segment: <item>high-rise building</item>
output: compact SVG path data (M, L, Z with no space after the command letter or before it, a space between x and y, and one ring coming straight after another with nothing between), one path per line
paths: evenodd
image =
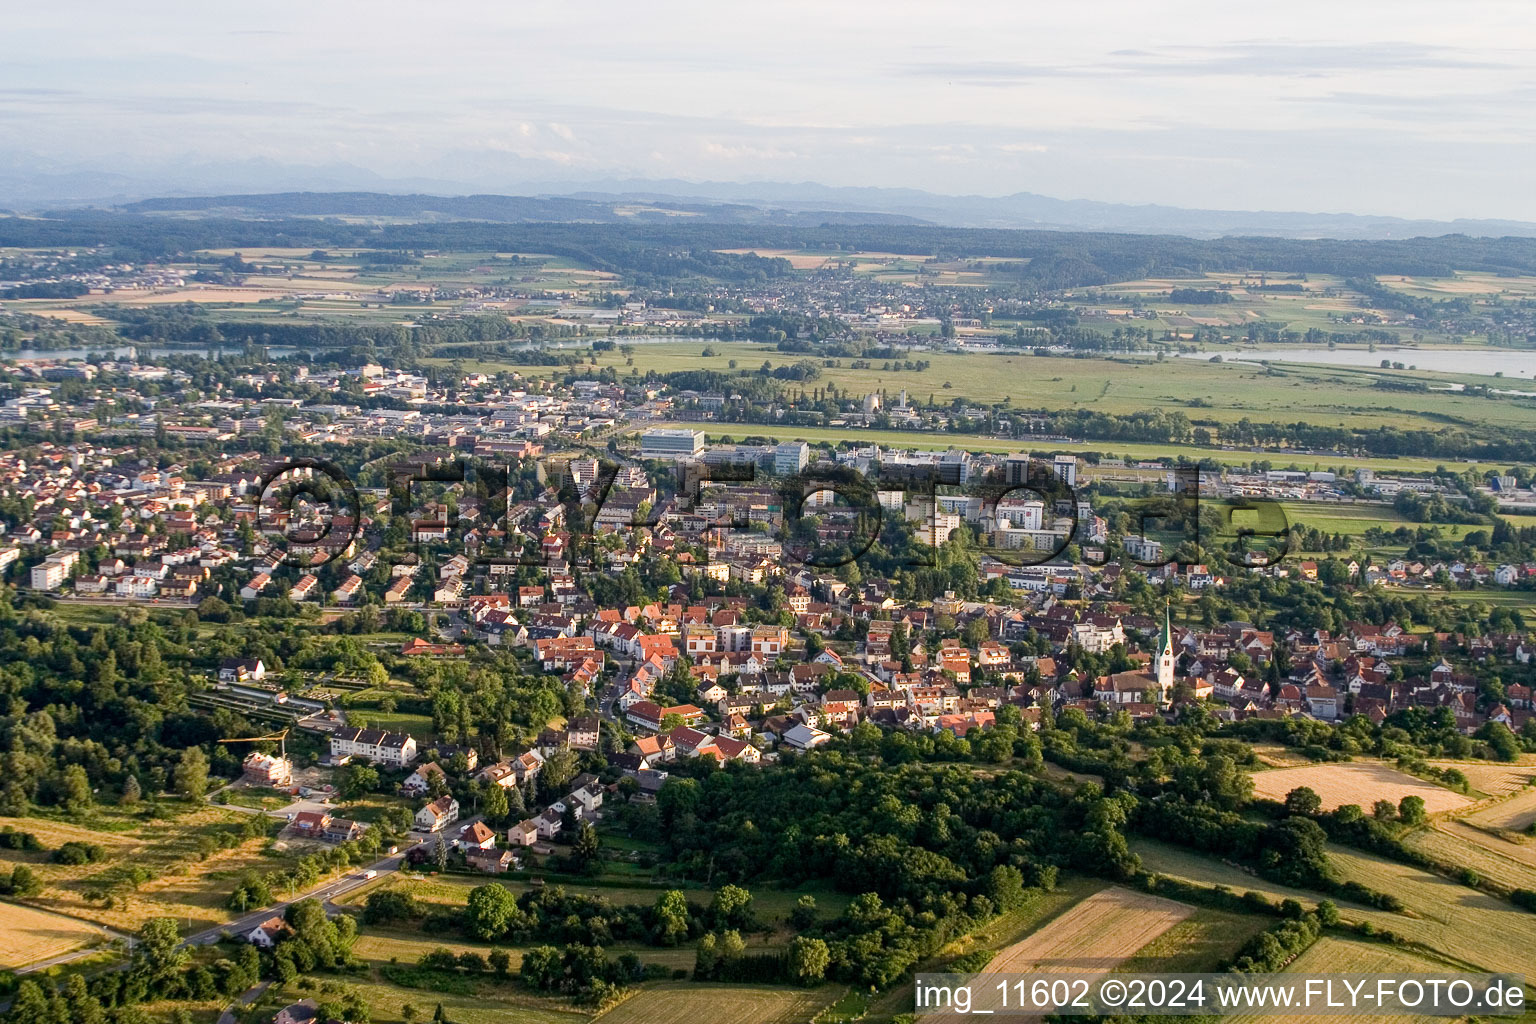
M689 429L664 429L660 428L647 431L642 434L640 454L642 458L653 459L670 459L693 458L701 452L705 443L704 431Z
M787 441L778 444L774 451L774 471L777 475L786 476L798 473L805 469L809 460L809 445L804 442Z

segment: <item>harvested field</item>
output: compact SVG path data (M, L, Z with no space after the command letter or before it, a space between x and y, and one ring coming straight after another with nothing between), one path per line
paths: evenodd
M1445 970L1445 966L1388 945L1340 939L1325 935L1288 966L1285 974L1316 975L1337 973L1394 975L1418 975ZM1361 1024L1416 1024L1420 1022L1443 1021L1447 1019L1418 1015L1387 1015L1372 1013L1362 1013L1349 1015L1329 1016L1329 1021L1354 1022ZM1251 1014L1224 1018L1235 1024L1264 1024L1278 1018Z
M1536 915L1519 910L1511 903L1418 868L1330 844L1329 855L1342 880L1352 880L1400 898L1407 912L1373 919L1380 925L1449 957L1491 971L1526 972L1530 966L1530 950L1536 947Z
M1455 769L1465 775L1473 788L1494 797L1508 796L1536 782L1536 765L1526 764L1513 765L1474 761L1437 760L1429 762L1435 767L1442 769Z
M1536 821L1536 787L1500 803L1474 811L1465 817L1465 821L1476 826L1521 832Z
M1112 971L1196 912L1193 906L1113 886L1094 893L1020 941L999 952L981 973L994 974L1070 973L1081 974ZM929 1024L958 1024L967 1017L957 1013L941 1013L922 1017ZM1019 1020L1037 1020L1033 1016L1013 1018Z
M75 919L12 903L0 903L0 932L7 938L0 948L0 969L11 969L70 952L104 936L101 931Z
M1092 895L1029 936L1002 951L988 964L987 973L1077 972L1110 970L1193 913L1194 908L1177 902L1113 886Z
M1347 762L1253 772L1255 795L1283 801L1290 791L1299 787L1309 787L1319 795L1324 810L1330 810L1346 804L1356 804L1366 811L1378 800L1387 799L1396 805L1404 796L1415 795L1424 799L1426 810L1431 814L1454 810L1472 803L1470 798L1378 763L1362 762Z
M1472 870L1479 876L1511 888L1536 889L1536 840L1522 842L1506 840L1461 822L1452 820L1439 822L1429 828L1416 831L1405 837L1405 842L1410 848L1422 851L1441 862Z
M1335 898L1345 923L1367 921L1379 929L1389 930L1432 949L1470 969L1526 972L1529 948L1536 942L1536 916L1516 909L1512 904L1422 870L1331 845L1328 852L1341 878L1356 881L1404 900L1408 913L1396 913L1373 909ZM1274 898L1293 898L1310 907L1323 897L1320 893L1298 889L1261 879L1216 859L1174 846L1138 838L1131 845L1148 870L1207 885L1224 885L1238 893L1256 891ZM1489 943L1489 935L1503 936L1503 942Z
M669 982L647 988L594 1019L605 1024L692 1024L697 1021L708 1021L712 1024L800 1024L811 1019L839 993L835 985L809 990L780 987L711 983Z

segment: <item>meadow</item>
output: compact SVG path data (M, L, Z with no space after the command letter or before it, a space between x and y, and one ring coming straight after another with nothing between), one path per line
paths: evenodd
M1090 452L1136 460L1178 458L1245 467L1256 461L1268 462L1275 468L1352 472L1356 468L1368 468L1383 472L1430 472L1440 468L1452 468L1458 472L1507 468L1488 464L1408 457L1395 458L1325 455L1200 446L1109 441L1073 442L1002 438L978 434L826 427L783 427L761 424L659 422L643 427L690 427L704 430L711 444L727 439L765 438L773 441L799 440L814 444L847 445L877 445L888 448L942 451L955 448L988 453L1037 452Z
M1353 367L1154 358L1144 353L1085 357L917 350L905 358L930 362L927 371L884 370L886 360L874 359L866 370L844 364L825 368L809 387L837 389L856 395L883 391L892 405L903 388L911 405L948 405L955 399L988 404L1008 400L1015 408L1088 409L1123 415L1154 409L1181 411L1194 420L1234 423L1241 419L1373 427L1443 427L1447 422L1536 426L1536 406L1529 400L1445 391L1418 392L1410 396L1375 386L1382 375L1424 384L1492 383L1492 378L1413 371L1388 371ZM591 372L610 366L619 376L707 369L723 373L790 364L813 356L781 352L767 343L698 340L636 342L629 358L620 349L596 354ZM564 374L564 367L521 366L489 359L463 365L478 370L511 369L529 376ZM787 381L786 390L799 390L802 385Z
M264 836L206 854L199 848L199 837L242 822L245 815L211 806L190 808L175 801L160 805L167 816L158 820L125 813L115 808L99 808L78 824L38 818L0 818L0 825L36 834L45 851L0 851L0 861L29 862L44 888L33 904L123 931L136 931L148 918L170 916L193 931L227 921L232 915L223 905L240 874L247 869L269 870L284 863L263 853L268 841ZM70 840L102 845L106 856L96 863L72 866L49 863L47 852ZM135 886L124 872L130 865L148 870L150 878ZM87 898L98 891L110 893L109 900Z

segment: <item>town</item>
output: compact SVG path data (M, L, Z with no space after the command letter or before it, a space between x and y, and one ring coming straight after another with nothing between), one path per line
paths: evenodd
M974 261L847 251L758 256L730 244L662 287L550 255L346 248L318 236L313 247L120 259L108 248L12 247L0 296L0 680L6 776L0 795L0 912L22 941L0 961L5 1021L48 1022L56 1001L75 1019L288 1021L652 1021L741 1000L735 1020L906 1020L917 972L1025 972L1086 941L1112 963L1171 970L1425 971L1438 960L1518 972L1536 921L1536 665L1536 526L1528 525L1536 451L1529 397L1487 378L1409 365L1440 350L1403 349L1360 371L1241 358L1252 344L1330 343L1349 353L1431 332L1522 330L1531 300L1499 295L1411 313L1355 279L1315 274L1277 293L1253 267L1208 280L1220 315L1190 319L1187 281L1146 282L1132 298L1068 283L1019 296L979 238ZM1250 334L1245 324L1296 297L1350 301L1307 336Z

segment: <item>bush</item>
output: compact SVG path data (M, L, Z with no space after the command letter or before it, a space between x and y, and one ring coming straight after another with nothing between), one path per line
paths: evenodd
M11 826L0 827L0 849L35 851L43 848L35 835L29 832L21 832L16 830Z
M67 865L81 865L100 861L105 855L105 849L99 844L76 841L67 841L52 853L51 860L56 863Z

